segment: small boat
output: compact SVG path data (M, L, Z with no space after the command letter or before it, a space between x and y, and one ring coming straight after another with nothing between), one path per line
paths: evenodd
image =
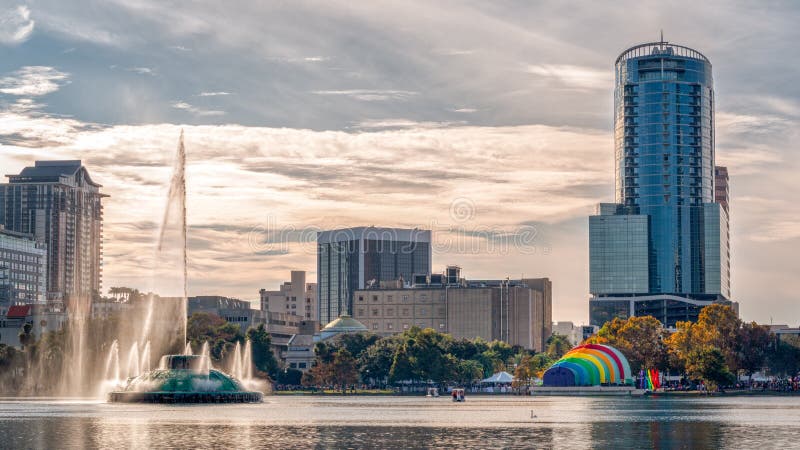
M458 388L457 389L453 389L451 393L453 403L454 402L464 402L465 400L465 393L464 389Z
M434 387L432 388L428 388L427 391L426 397L439 397L440 395L438 390L439 389Z

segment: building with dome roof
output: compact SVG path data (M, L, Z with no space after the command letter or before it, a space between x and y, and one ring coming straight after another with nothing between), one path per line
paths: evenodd
M367 331L367 327L357 320L348 315L344 314L328 324L321 330L319 334L314 337L315 342L325 341L343 334L353 334Z

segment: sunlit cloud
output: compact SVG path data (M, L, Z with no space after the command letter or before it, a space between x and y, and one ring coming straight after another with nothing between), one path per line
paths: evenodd
M186 102L182 101L177 101L170 104L173 108L186 111L197 116L219 116L227 114L225 111L217 110L208 110L196 107Z
M589 67L570 65L540 64L535 65L529 65L525 67L524 71L563 87L581 89L607 89L613 83L613 72L606 69L602 70Z
M26 6L22 5L15 8L10 8L4 12L0 12L0 43L8 45L15 45L24 42L29 39L34 29L35 21L30 18L30 9Z
M314 94L328 96L341 96L350 97L357 100L364 101L406 100L409 98L418 94L417 92L404 90L379 90L357 89L353 89L349 90L323 90L313 91Z
M52 67L42 66L25 66L0 79L0 93L18 96L42 96L57 91L61 85L66 84L69 74L61 72Z

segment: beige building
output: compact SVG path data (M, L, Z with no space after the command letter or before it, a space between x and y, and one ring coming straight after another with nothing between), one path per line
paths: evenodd
M551 329L551 312L550 281L545 279L507 280L460 282L455 285L416 285L410 288L386 288L358 290L354 296L354 318L364 324L368 331L383 335L397 334L416 326L450 334L457 339L473 339L479 337L488 341L498 340L542 352Z
M261 310L276 313L292 314L302 316L305 320L319 321L319 316L317 302L317 294L316 283L306 283L306 271L291 271L291 281L284 282L280 287L278 291L268 291L264 289L260 290Z

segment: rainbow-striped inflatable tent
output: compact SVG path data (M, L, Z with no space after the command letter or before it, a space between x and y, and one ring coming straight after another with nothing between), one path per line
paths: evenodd
M574 348L568 352L545 372L543 376L543 385L547 387L580 386L594 386L604 384L618 385L627 384L633 384L632 373L628 362L624 355L616 349L608 345L586 344Z

